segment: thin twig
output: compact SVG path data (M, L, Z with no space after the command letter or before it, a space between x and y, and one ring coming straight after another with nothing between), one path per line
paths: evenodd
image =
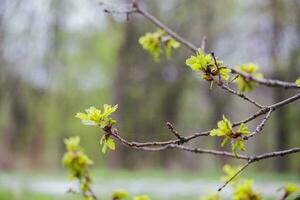
M274 157L283 156L294 153L296 153L300 152L300 147L295 147L297 148L286 149L288 150L277 151L266 153L261 154L256 156L252 158L253 162L254 162L265 159Z
M185 137L181 136L178 132L179 131L175 130L174 126L169 122L167 122L166 125L167 127L171 132L172 133L183 143L186 141Z
M250 138L254 136L260 132L261 132L268 119L270 118L273 111L273 109L271 108L266 115L262 121L256 128L254 132L250 134L243 137L244 140L248 140Z
M228 66L226 67L232 70L232 73L241 75L244 79L251 81L251 80L256 82L262 85L270 87L281 87L287 89L300 89L300 87L295 84L297 83L293 82L289 82L278 80L269 79L263 78L257 78L246 73L236 69L233 67Z
M268 159L266 158L281 156L289 154L294 153L300 152L300 147L281 151L276 151L268 153L266 153L254 156L240 155L241 154L236 155L230 152L223 151L209 150L211 149L194 148L188 147L181 145L175 144L173 143L158 147L150 147L144 143L136 143L130 142L120 136L117 130L118 129L113 128L111 129L105 129L106 134L108 134L112 136L119 141L124 145L130 148L132 148L149 151L159 151L167 149L178 149L195 153L204 154L209 154L223 156L230 157L238 159L249 160L247 161L253 160L250 162L255 162L264 159Z
M199 154L208 154L216 156L223 156L238 159L245 160L249 160L250 157L245 155L238 154L236 155L230 152L224 151L213 150L209 149L197 148L189 147L181 145L176 145L172 144L171 146L170 144L168 148L173 148L177 149L194 153Z
M247 163L237 172L228 180L217 190L220 191L225 187L239 174L252 163L256 162L260 160L271 158L275 157L282 156L294 153L296 153L300 152L300 148L294 148L290 149L281 151L276 151L268 153L261 154L253 157L249 157L249 159Z
M219 85L223 85L222 84L221 78L219 64L218 66L217 60L215 56L214 52L211 52L211 56L213 57L214 63L217 68L218 74L218 80L217 84Z
M228 83L229 84L236 80L239 76L240 75L237 75L233 77Z
M254 161L250 160L240 169L229 179L218 189L219 192L224 188L237 176L246 168Z
M228 86L224 84L223 85L222 83L221 88L231 93L232 94L236 95L249 102L259 108L263 108L266 106L261 105L252 99L248 97L244 94L239 92L232 89Z

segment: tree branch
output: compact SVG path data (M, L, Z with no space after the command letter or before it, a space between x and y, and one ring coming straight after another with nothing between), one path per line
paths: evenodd
M242 93L239 92L232 89L228 86L224 84L223 85L222 83L221 88L229 92L230 93L240 97L245 100L259 108L263 108L266 106L261 105L252 99L248 97Z
M175 129L173 125L169 122L167 122L166 125L169 130L183 143L186 141L186 138L180 135Z
M241 155L240 154L236 155L230 152L207 149L188 147L181 144L190 142L189 141L202 136L209 136L210 131L206 131L192 134L188 136L181 136L170 122L167 122L167 127L177 139L173 140L148 142L130 142L120 136L117 129L114 128L104 129L106 135L110 135L127 147L147 151L159 151L169 149L175 149L200 154L208 154L216 156L222 156L245 160L248 162L244 166L218 189L219 192L239 174L251 164L260 160L296 153L300 152L300 148L292 148L287 150L271 152L253 156ZM282 101L266 106L260 104L254 100L241 93L230 88L227 83L225 84L221 82L221 78L219 74L219 81L217 85L226 91L243 99L259 108L259 110L245 119L238 122L233 123L233 128L243 123L247 123L262 115L266 114L264 118L252 133L242 137L245 141L261 132L266 123L271 116L272 112L279 108L289 104L299 99L300 99L300 93L290 97ZM108 4L100 3L100 5L105 7L104 11L108 13L123 14L129 15L136 13L140 14L157 27L165 31L170 36L186 47L195 54L198 50L198 47L179 35L144 9L140 7L137 0L133 0L131 4L123 4L119 7L113 6L115 4ZM300 89L294 82L288 82L277 80L261 78L257 78L251 75L236 69L230 66L225 66L229 69L231 69L231 73L235 75L234 79L229 82L231 82L239 76L243 77L246 81L253 81L261 85L269 87L279 87L287 89ZM205 53L205 45L206 37L203 37L201 44L201 48ZM217 67L218 67L216 59L213 53L212 54L213 58Z
M271 114L273 111L272 107L268 112L267 114L262 121L256 128L254 132L249 135L244 136L243 138L244 140L248 140L250 138L254 136L260 132L261 132L264 126L267 121L271 116Z
M163 30L171 36L176 40L185 46L194 53L196 53L198 49L198 47L181 36L179 35L159 20L144 9L140 7L137 1L135 1L131 4L127 4L125 9L119 9L114 7L113 8L111 3L109 8L106 3L100 2L100 6L105 6L104 11L108 13L115 13L119 14L122 13L127 15L136 13L140 14L153 24L159 28ZM245 78L245 79L254 81L260 84L261 85L263 85L271 87L281 87L287 89L293 88L296 89L300 89L300 87L295 84L297 83L291 82L287 82L278 80L268 79L263 78L261 79L255 78L255 77L248 74L240 71L230 66L225 66L230 69L231 69L233 74L238 74Z

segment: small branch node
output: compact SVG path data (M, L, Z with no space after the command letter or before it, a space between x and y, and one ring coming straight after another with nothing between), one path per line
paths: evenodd
M171 132L172 133L176 136L179 140L178 144L182 144L182 143L186 142L186 138L182 136L176 131L174 127L170 122L166 122L166 125L167 127Z

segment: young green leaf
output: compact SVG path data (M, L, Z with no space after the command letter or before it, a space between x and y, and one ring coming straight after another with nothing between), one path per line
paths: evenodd
M113 191L112 196L113 199L116 200L121 200L126 198L127 196L128 198L128 192L125 190L121 189L119 190Z
M173 47L175 49L180 47L180 43L175 40L172 38L168 39L165 43L165 47L166 55L167 59L170 59L171 57L171 52Z
M220 68L220 74L221 78L222 78L227 81L228 81L230 77L229 73L232 71L230 69L226 68L222 67L224 68Z
M300 87L300 76L295 82L298 87Z
M237 85L238 83L238 87L241 92L249 92L254 90L256 85L256 82L254 81L245 80L240 74L236 80ZM241 71L253 76L253 77L261 79L263 78L263 75L260 73L256 73L256 72L259 68L259 66L252 63L247 63L249 64L246 64L238 66L238 69Z
M229 137L225 137L222 142L221 145L221 147L225 147L227 144L229 140Z
M243 184L237 184L237 187L236 185L235 190L233 196L233 200L249 200L247 199L256 200L261 200L263 199L261 194L257 192L255 192L252 188L253 181L251 180L245 180Z
M220 77L225 80L228 80L230 76L229 77L229 73L232 71L224 66L222 61L218 60L218 58L213 58L210 53L205 55L201 49L198 49L196 56L191 56L190 58L186 59L186 65L190 67L193 71L200 72L203 79L209 81L213 81L213 77L219 76Z
M91 184L92 180L89 174L88 166L93 164L93 163L89 158L81 149L82 149L79 145L80 141L80 137L72 137L70 138L65 140L65 143L67 151L64 155L62 161L63 165L69 169L69 180L72 180L76 178L79 181L80 185L81 192L83 195L84 199L90 199L94 200L94 198L92 194L91 193Z
M218 127L218 129L214 129L210 132L210 136L230 136L232 133L232 125L230 121L223 115L223 120L219 121L217 125Z
M104 128L108 126L111 126L117 122L113 119L109 117L112 113L116 111L118 107L118 105L113 106L113 107L110 105L104 104L103 108L103 112L100 110L94 107L90 107L89 109L86 109L86 113L77 113L75 117L81 119L81 122L86 125L99 126L102 128Z
M221 147L225 147L225 146L231 138L232 151L237 157L237 150L240 149L241 151L245 151L244 139L240 136L245 135L247 135L251 133L247 127L242 123L239 128L236 132L233 130L231 122L224 116L223 115L223 119L217 123L218 128L216 129L211 130L210 135L211 136L213 136L224 137L224 138L221 144Z
M160 61L161 55L163 52L162 46L164 45L166 53L166 57L168 60L171 56L171 52L173 47L175 49L180 47L180 43L171 37L167 35L165 31L159 29L155 32L151 33L147 33L139 38L139 42L143 48L144 49L148 51L153 57L154 61L156 62Z
M232 143L232 151L237 157L237 150L240 149L241 151L245 151L245 147L243 138L239 138L235 139L231 141Z
M102 145L102 153L104 153L105 154L107 150L107 148L111 150L115 150L115 143L113 139L105 135L104 134L100 140L100 145Z
M239 128L237 132L243 135L247 135L251 133L244 123L242 123Z
M283 188L284 192L284 197L288 197L292 194L297 193L295 192L300 192L300 187L299 187L292 183L290 183L286 184ZM300 195L299 196L300 198Z

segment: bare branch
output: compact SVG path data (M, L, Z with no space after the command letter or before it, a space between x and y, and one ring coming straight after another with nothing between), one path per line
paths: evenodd
M296 153L300 152L300 147L295 147L297 148L292 148L287 150L277 151L272 152L268 153L261 154L256 156L252 158L253 162L274 157L283 156L290 154Z
M274 104L268 107L273 109L274 109L274 110L278 108L288 104L299 99L300 99L300 93L297 93L297 94L291 97L279 102Z
M175 129L173 125L169 122L167 122L166 125L169 130L183 143L186 141L186 138L180 135Z
M105 133L112 136L119 141L124 145L130 148L133 148L148 151L159 151L167 149L178 149L195 153L204 154L209 154L223 156L246 160L253 162L254 162L272 157L282 156L288 154L300 152L300 147L298 148L294 148L282 151L278 151L267 153L261 154L256 156L236 155L230 152L205 149L199 148L193 148L180 145L173 143L168 143L170 144L156 142L156 144L152 143L144 143L130 142L120 136L116 128L112 129L113 128L109 129L104 129ZM160 146L158 147L148 147L150 146ZM179 141L181 140L177 140L175 141Z
M220 151L207 149L197 148L193 148L181 145L176 145L172 144L171 146L170 144L168 148L174 148L198 154L210 154L216 156L221 156L234 158L236 159L249 160L250 157L245 155L241 155L241 154L236 155L230 152L224 151Z

